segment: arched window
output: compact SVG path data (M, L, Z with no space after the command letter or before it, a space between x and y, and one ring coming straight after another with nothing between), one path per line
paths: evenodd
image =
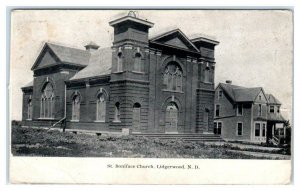
M183 78L182 71L179 65L175 62L170 62L166 67L163 76L163 82L165 86L165 89L173 91L182 91L182 80Z
M206 66L204 72L204 82L208 83L212 83L213 81L213 71L211 70L214 70L210 67L208 62L207 61Z
M32 119L32 110L33 112L32 107L32 100L30 97L27 104L28 108L28 112L27 119Z
M78 95L74 95L72 101L72 120L77 121L79 120L80 116L80 96Z
M140 53L136 53L135 55L134 62L134 66L133 70L137 72L142 72L142 58Z
M133 106L133 117L132 115L133 123L133 129L136 130L140 130L140 126L141 118L140 120L141 112L141 105L139 103L135 103Z
M103 93L99 93L97 97L97 113L96 111L97 115L96 120L99 121L105 122L103 121L105 121L106 111L106 104L105 95Z
M120 51L117 56L117 72L119 72L123 71L123 61L122 54Z
M41 100L41 104L40 117L43 118L54 118L54 102L55 104L54 95L54 90L52 84L48 82L44 87L42 91Z
M205 69L204 77L205 77L204 81L206 82L210 82L210 69L211 68L207 67Z
M166 110L165 122L166 126L166 131L170 131L172 132L177 131L178 115L178 108L175 102L171 102L167 105Z
M118 101L115 105L115 117L114 122L120 122L121 121L120 118L120 104Z

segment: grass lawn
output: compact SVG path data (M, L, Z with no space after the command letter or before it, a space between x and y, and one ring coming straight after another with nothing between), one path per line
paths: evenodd
M230 151L231 149L228 145L224 146L209 145L199 142L184 142L180 139L172 140L167 140L151 139L143 137L125 136L100 136L84 134L75 134L68 132L63 133L55 130L48 131L44 129L30 128L25 128L13 126L12 128L11 143L12 141L11 151L14 156L40 156L73 157L119 157L132 158L136 157L157 158L191 158L214 159L272 159L267 156L251 156L240 153L235 153Z

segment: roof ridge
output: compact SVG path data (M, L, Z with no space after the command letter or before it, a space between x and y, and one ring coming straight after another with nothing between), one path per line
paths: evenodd
M69 45L59 44L61 43L57 42L48 41L44 43L46 43L46 44L51 46L51 45L63 47L73 49L85 51L87 50L83 49Z

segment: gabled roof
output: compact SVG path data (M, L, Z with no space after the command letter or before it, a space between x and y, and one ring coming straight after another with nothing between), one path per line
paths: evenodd
M89 61L90 54L88 51L81 49L73 48L59 45L52 43L46 42L43 47L41 52L40 53L33 66L31 69L34 70L37 66L41 57L43 52L48 48L52 51L59 60L60 62L70 64L80 65L84 66L88 65Z
M268 103L271 104L281 105L281 103L276 97L271 94L266 94L267 100L268 98Z
M90 57L88 66L81 70L70 79L71 81L73 80L77 80L94 77L105 75L107 75L111 73L112 59L112 49L110 48L102 48L92 52Z
M254 102L256 98L261 91L263 91L263 88L261 87L247 88L245 87L228 84L220 83L219 85L227 94L234 102Z
M172 30L156 36L150 39L150 42L157 42L163 44L167 44L172 46L176 46L182 48L191 50L196 52L200 52L199 51L197 48L180 29L177 28L177 29ZM183 44L180 43L182 42ZM184 43L184 47L183 45Z
M255 101L255 100L258 95L262 90L262 88L260 87L256 87L254 88L248 88L238 89L234 89L234 93L236 102L251 102Z

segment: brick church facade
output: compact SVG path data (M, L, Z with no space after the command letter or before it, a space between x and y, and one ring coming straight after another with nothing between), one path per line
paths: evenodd
M149 30L155 24L131 14L112 21L108 24L114 28L114 38L112 47L106 48L100 48L96 43L91 43L85 46L85 50L72 48L50 43L45 43L43 48L32 67L34 74L33 82L23 87L23 125L41 127L61 127L57 124L64 123L64 129L78 131L83 130L105 132L120 132L125 129L135 132L148 133L213 133L214 125L214 78L215 64L214 52L217 41L202 37L190 39L179 29L173 30L149 39Z

